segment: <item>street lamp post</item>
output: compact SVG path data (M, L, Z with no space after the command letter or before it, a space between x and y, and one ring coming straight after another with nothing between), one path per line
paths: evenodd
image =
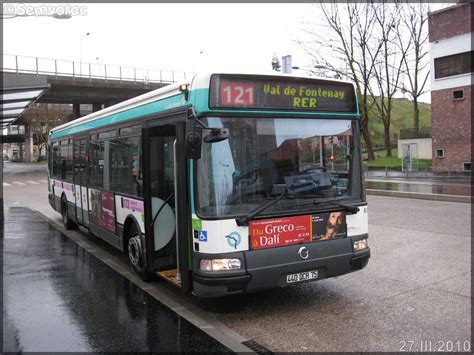
M89 36L90 34L90 32L86 32L88 33L82 35L80 41L80 63L79 61L80 69L80 76L82 76L82 43L83 39L85 36Z
M341 79L345 78L347 81L349 78L347 64L347 62L345 68L332 68L324 65L318 64L308 68L302 68L298 66L293 66L292 69L301 70L309 72L313 74L318 74L321 76L330 78L334 77L336 79ZM320 69L318 70L320 71L316 72L312 69ZM335 74L336 75L332 76L331 72L334 72Z
M292 69L299 70L301 70L309 72L313 74L315 74L315 71L312 69L325 69L327 68L323 65L315 65L312 67L308 68L304 68L297 66L292 66Z

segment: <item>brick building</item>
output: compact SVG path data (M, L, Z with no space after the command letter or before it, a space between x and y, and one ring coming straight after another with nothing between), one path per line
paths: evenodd
M472 128L473 78L473 36L474 26L473 22L474 4L469 2L460 2L454 6L437 11L429 14L429 30L431 73L431 94L433 171L471 171Z

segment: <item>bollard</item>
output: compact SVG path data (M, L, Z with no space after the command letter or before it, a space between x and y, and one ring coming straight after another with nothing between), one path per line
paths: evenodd
M388 175L388 168L386 165L385 170L385 176L387 179Z

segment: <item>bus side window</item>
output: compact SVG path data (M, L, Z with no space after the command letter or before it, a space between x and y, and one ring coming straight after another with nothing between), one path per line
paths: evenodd
M140 152L141 138L140 136L122 138L112 141L110 148L110 156L112 161L110 174L111 178L111 183L110 188L114 191L137 196L141 196L140 167Z
M73 140L69 138L68 142L68 146L66 162L66 181L70 183L73 183Z
M64 140L60 142L59 156L60 155L59 173L59 177L62 181L66 181L67 179L67 163L69 156L69 144L68 140Z
M59 153L59 144L58 142L54 142L52 145L52 153L51 157L52 171L51 176L55 178L57 178L59 174L59 172L58 165L60 160Z
M99 188L103 188L103 177L104 159L103 155L104 147L104 142L91 142L90 148L91 164L91 179L90 183L91 187Z
M52 174L52 159L51 161L52 155L51 157L52 151L51 146L51 142L47 142L49 143L46 146L46 154L48 165L47 165L49 176L53 175Z

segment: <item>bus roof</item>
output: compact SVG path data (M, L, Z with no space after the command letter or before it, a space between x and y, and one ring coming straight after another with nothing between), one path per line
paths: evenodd
M103 109L82 117L70 122L65 123L52 129L49 134L51 134L89 122L102 118L106 116L113 115L137 107L159 100L167 98L179 94L179 88L180 84L172 84L149 92L127 100Z
M211 78L214 76L236 78L251 78L259 80L276 80L287 81L293 78L296 80L304 80L307 82L319 82L330 85L351 85L351 89L355 92L353 84L347 81L301 75L285 74L272 72L268 73L251 74L247 73L210 73L195 75L190 82L172 84L138 96L64 124L54 128L50 132L50 138L59 138L74 133L82 132L97 128L106 125L134 119L142 116L159 112L172 108L181 107L191 103L195 105L196 110L198 113L214 111L224 112L235 111L236 108L227 108L223 107L209 108L209 89L211 86ZM184 93L179 89L183 84L188 85L189 91L189 98L187 102ZM279 108L271 108L267 107L260 110L253 110L254 113L279 110ZM357 107L354 112L349 112L343 116L358 114ZM239 110L247 112L245 108L239 108ZM303 112L303 114L310 114L313 112ZM293 114L301 114L294 110Z

